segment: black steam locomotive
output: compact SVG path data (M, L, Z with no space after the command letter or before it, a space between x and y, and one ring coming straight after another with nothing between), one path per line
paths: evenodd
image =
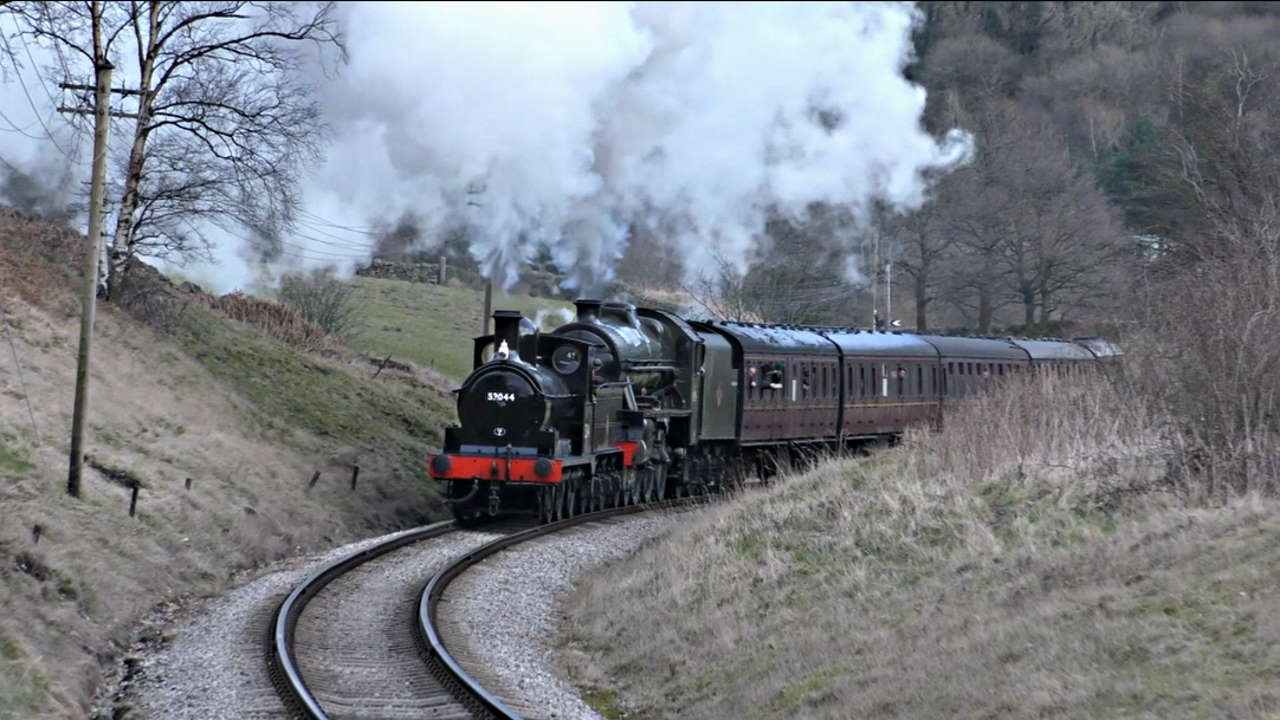
M430 476L445 484L444 495L460 519L517 511L533 512L546 522L605 507L658 500L672 495L713 492L751 478L772 476L803 453L895 438L911 423L939 423L947 403L1010 375L1046 368L1059 372L1078 372L1111 350L1105 343L957 337L845 329L686 320L668 312L623 303L581 299L575 321L544 334L516 311L494 312L494 334L475 339L474 370L458 391L459 426L446 428L443 452L429 457Z

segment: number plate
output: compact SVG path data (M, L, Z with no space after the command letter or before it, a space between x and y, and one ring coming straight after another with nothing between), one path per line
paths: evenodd
M517 399L515 393L493 392L488 392L488 401L493 402L513 402Z

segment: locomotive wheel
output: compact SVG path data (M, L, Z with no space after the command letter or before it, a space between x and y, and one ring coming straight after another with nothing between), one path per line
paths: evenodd
M570 485L565 485L561 503L562 511L562 519L568 519L574 517L574 502L576 493Z

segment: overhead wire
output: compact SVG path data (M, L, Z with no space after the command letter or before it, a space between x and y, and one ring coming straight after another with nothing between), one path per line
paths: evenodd
M364 239L353 241L323 229L324 226L308 222L300 218L295 221L301 224L309 230L326 236L342 244L351 245L359 247L367 246L370 243ZM360 233L372 236L375 234L369 233Z
M372 253L372 248L368 248L369 252L353 253L336 253L314 248L287 240L282 239L278 241L280 245L280 254L286 256L297 259L331 263L344 261L359 262L368 260ZM252 240L239 234L227 232L229 236L251 247L256 244ZM195 234L203 239L204 234L187 219L181 221Z
M28 132L34 125L39 124L33 122L25 128L19 128L15 122L7 115L2 111L0 111L0 118L10 126L7 128L0 127L0 131L9 132L14 132L20 134L29 139L36 140L43 140L43 136L33 135Z
M28 411L36 447L41 444L40 436L32 405L30 394L26 384L24 375L19 357L9 324L8 314L0 304L0 323L3 327L13 358L16 371Z
M34 100L20 71L15 71L15 75L36 119L44 130L47 138L69 162L76 162L71 154L60 144L43 118ZM18 32L17 36L22 42L27 55L34 67L36 63L16 18L13 20L15 28ZM13 52L7 37L0 32L0 39L3 43L7 52L12 56ZM52 102L56 106L56 101L45 83L37 74L39 81Z
M344 225L327 219L314 213L304 210L300 210L299 213L312 219L313 221L321 223L329 227L336 228L375 237L381 234L374 228L366 226L358 226Z

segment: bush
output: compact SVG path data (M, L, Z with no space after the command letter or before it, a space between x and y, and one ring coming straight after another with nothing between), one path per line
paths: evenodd
M301 310L293 306L262 299L236 292L212 299L210 305L224 313L228 318L258 327L269 336L301 350L318 351L326 349L328 337L323 328L307 319Z
M1150 284L1141 300L1149 316L1144 318L1145 336L1127 342L1125 367L1129 379L1143 394L1169 410L1183 457L1179 470L1207 495L1219 497L1256 490L1274 492L1280 472L1280 383L1275 382L1280 369L1280 254L1256 248L1204 259Z
M352 299L355 288L354 284L337 277L331 269L316 269L308 273L291 273L283 276L279 292L280 299L286 304L298 309L307 320L317 325L330 335L346 340L351 339L358 325L357 309Z

